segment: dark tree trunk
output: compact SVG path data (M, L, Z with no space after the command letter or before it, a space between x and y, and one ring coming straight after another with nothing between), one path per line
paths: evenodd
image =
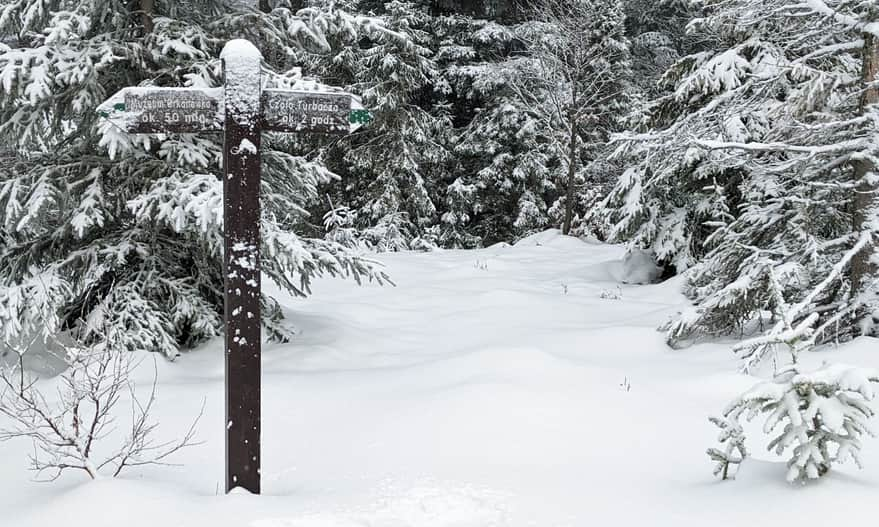
M576 118L572 110L570 120L569 157L569 164L567 178L567 183L564 221L562 231L563 235L568 235L571 229L575 197L575 182L577 166L577 127Z
M155 9L155 0L140 0L140 4L141 18L145 33L153 33L154 25L153 17Z
M853 203L853 228L856 234L860 234L870 229L873 220L872 216L879 208L876 203L879 188L871 179L875 180L876 166L869 160L864 159L856 162L854 166L854 177L857 185ZM864 32L863 63L862 78L865 88L861 100L861 113L867 112L870 106L879 103L879 89L875 85L879 71L879 43L874 35ZM853 258L851 266L852 293L857 294L877 273L876 265L871 262L876 246L875 240Z

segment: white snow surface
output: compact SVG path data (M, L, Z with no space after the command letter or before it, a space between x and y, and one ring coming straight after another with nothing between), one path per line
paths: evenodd
M618 288L624 248L585 242L550 231L514 246L499 245L483 250L378 255L397 286L357 285L348 280L319 280L310 299L292 299L274 289L298 335L290 344L266 344L263 357L263 495L223 494L223 354L220 340L182 356L176 363L158 362L159 384L156 410L160 439L182 434L205 401L206 407L197 438L205 442L171 459L181 466L137 468L118 479L91 481L72 471L53 484L33 482L27 469L28 440L0 442L0 519L9 527L157 527L492 527L776 525L820 526L859 523L875 516L874 498L879 490L879 441L869 438L863 446L864 471L848 466L837 467L822 481L802 487L786 484L784 463L766 452L757 430L745 429L754 458L745 461L735 481L715 481L705 449L715 445L716 431L707 420L758 379L737 374L730 343L705 344L681 351L668 350L655 327L688 304L679 293L680 278L656 285L620 285L620 299L600 299L601 291ZM863 339L839 348L808 354L802 360L816 367L825 361L879 367L874 339ZM147 360L137 380L148 386L153 364Z

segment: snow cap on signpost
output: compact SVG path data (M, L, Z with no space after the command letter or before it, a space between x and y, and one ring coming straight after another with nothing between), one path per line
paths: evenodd
M233 39L227 42L220 54L220 58L223 60L233 60L236 58L240 58L248 60L257 59L262 60L262 56L259 50L249 41L245 39Z
M253 83L258 82L262 57L260 52L250 41L243 39L233 39L226 44L221 52L220 57L224 64L226 109L239 124L245 124L258 117L260 108L260 99L259 90L252 90Z

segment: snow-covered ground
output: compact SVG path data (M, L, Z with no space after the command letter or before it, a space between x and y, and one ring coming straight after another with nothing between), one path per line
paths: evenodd
M300 336L288 345L269 345L264 349L263 496L223 495L223 363L218 341L185 355L172 365L159 360L159 399L155 414L165 438L182 432L206 401L198 436L204 443L176 456L181 466L137 468L120 479L89 482L72 472L54 484L34 483L26 469L30 443L22 439L0 444L0 525L11 527L139 527L411 527L572 526L839 525L875 517L875 497L879 491L879 440L869 439L864 446L865 471L843 466L818 483L796 488L784 482L785 466L764 451L760 437L749 437L756 460L747 461L735 482L716 482L704 449L714 444L716 432L706 419L755 380L735 373L737 363L727 343L707 344L680 351L668 350L656 327L685 305L677 280L646 286L620 284L622 248L569 239L548 232L515 245L478 250L380 255L397 287L357 286L348 280L320 280L308 300L279 297ZM864 340L806 357L817 366L823 359L879 367L875 341Z

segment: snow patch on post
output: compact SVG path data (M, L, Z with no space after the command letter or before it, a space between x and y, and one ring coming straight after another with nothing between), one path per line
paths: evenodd
M251 141L247 139L242 139L238 147L239 153L244 153L257 154L257 149L255 145Z

